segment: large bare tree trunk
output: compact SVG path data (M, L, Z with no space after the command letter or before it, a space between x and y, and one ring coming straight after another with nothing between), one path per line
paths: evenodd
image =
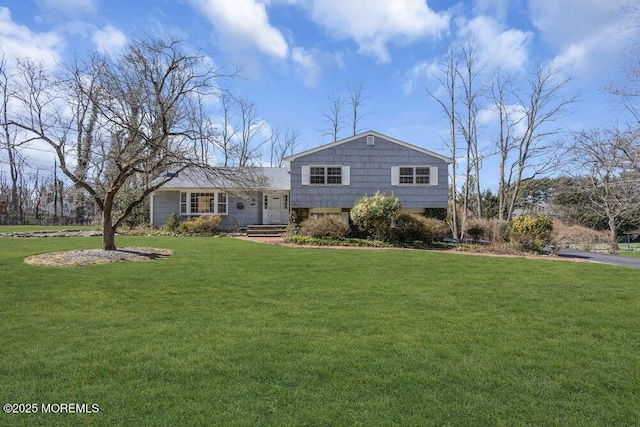
M116 250L115 241L115 231L112 225L111 220L111 213L109 212L103 211L102 218L102 227L103 231L102 242L102 250Z
M609 254L617 254L619 250L617 228L617 224L614 216L609 216L608 220L609 232Z

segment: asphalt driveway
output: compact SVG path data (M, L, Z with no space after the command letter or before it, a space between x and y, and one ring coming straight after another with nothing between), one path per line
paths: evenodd
M558 255L562 257L582 259L590 261L604 263L608 264L625 266L640 269L640 258L634 258L617 255L599 253L570 249L561 249Z

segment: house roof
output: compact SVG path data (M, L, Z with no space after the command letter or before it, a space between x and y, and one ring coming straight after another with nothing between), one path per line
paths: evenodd
M217 168L210 171L206 171L201 169L187 169L183 171L162 186L159 190L200 189L215 189L290 190L290 179L288 170L285 168L271 167L246 167L244 168Z
M300 157L315 153L326 149L334 147L368 136L373 136L396 144L401 146L439 159L449 164L453 163L453 159L434 152L388 136L372 130L370 130L365 132L346 138L327 144L322 145L287 157L283 160L290 162L299 158Z

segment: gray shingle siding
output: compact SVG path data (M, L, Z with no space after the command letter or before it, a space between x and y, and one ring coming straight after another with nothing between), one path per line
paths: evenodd
M362 196L366 194L371 195L378 191L383 193L394 194L399 198L404 208L446 208L448 200L448 164L445 160L376 136L374 146L366 145L367 135L363 133L362 137L318 151L294 158L290 163L291 183L291 208L349 208ZM302 185L302 165L337 165L350 166L350 185L334 186ZM438 168L438 186L391 186L391 167L402 166L419 166L426 165Z
M224 226L229 229L237 227L245 228L249 225L258 224L262 224L262 217L261 192L244 199L240 199L235 197L229 196L228 214L221 216ZM243 209L239 209L237 206L238 202L243 204Z
M244 228L249 225L258 224L262 223L262 193L257 193L246 198L239 198L228 195L227 204L228 215L221 215L223 226L227 229L231 230L237 227ZM154 206L153 213L152 224L156 226L161 226L168 217L173 213L180 216L180 191L175 190L169 191L155 191L153 199ZM243 203L243 209L238 209L238 203Z
M151 219L153 225L157 226L161 226L172 213L179 215L180 203L180 191L156 191L153 196L153 216Z
M288 170L284 168L253 167L240 170L231 168L221 170L216 173L207 174L203 171L195 169L182 171L158 190L154 192L152 225L161 226L172 213L179 215L180 205L180 191L187 191L210 192L219 191L227 192L227 215L221 215L224 227L231 230L237 227L245 228L247 225L263 224L263 211L262 206L264 194L274 192L288 194L290 183ZM238 208L238 202L243 203L243 209Z

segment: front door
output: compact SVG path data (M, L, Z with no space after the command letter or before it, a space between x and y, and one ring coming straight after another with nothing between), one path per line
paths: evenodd
M286 211L286 202L285 200L286 196L281 194L272 194L268 196L268 207L267 211L269 224L285 224L287 220Z

